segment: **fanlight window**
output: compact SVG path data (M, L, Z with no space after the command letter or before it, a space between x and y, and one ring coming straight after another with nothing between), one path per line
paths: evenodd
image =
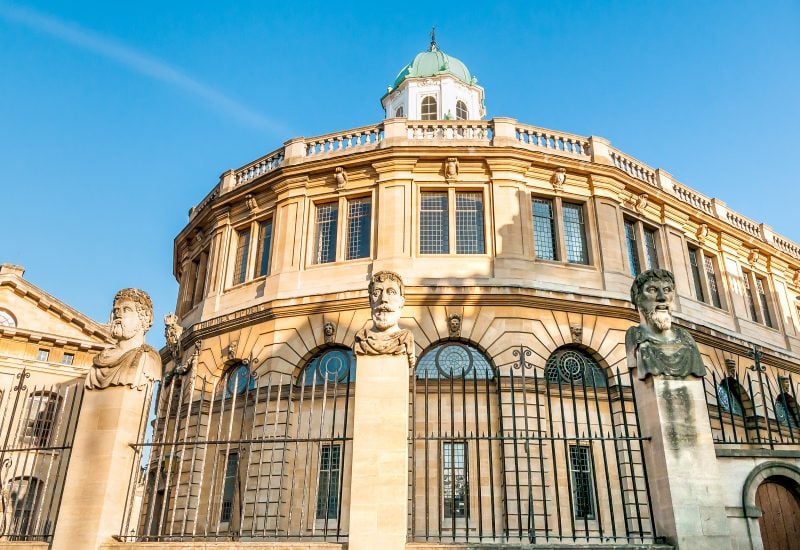
M229 398L236 395L240 395L255 388L255 380L248 365L242 362L238 362L230 366L223 377L222 386L224 389L224 397Z
M421 107L421 120L437 120L437 104L436 99L432 96L427 96L422 100Z
M788 426L792 429L796 429L800 426L800 422L798 419L796 403L794 402L793 398L785 393L781 393L776 399L775 404L775 415L778 421L782 424Z
M723 411L735 415L740 416L744 416L744 407L738 384L736 381L730 378L726 378L720 382L717 388L717 394L719 406Z
M302 376L303 384L307 386L314 386L344 384L355 381L355 359L353 351L348 348L330 348L319 353L308 363Z
M561 348L552 353L545 365L545 378L551 383L570 386L601 387L607 387L607 379L604 371L593 358L578 349L572 348Z
M418 361L416 371L416 377L423 379L447 379L454 378L477 379L494 379L494 371L486 357L474 346L460 342L445 342L434 345L426 350Z
M0 327L16 327L16 322L13 316L8 312L0 309Z

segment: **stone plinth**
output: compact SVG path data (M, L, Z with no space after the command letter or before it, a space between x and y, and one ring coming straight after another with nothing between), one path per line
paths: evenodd
M374 356L358 355L356 359L357 382L355 392L353 438L351 497L348 550L404 550L406 541L408 485L408 444L409 368L407 355L384 355Z
M722 550L731 548L730 530L721 492L719 474L702 380L694 377L684 380L674 379L664 376L650 376L644 381L636 381L636 398L642 434L652 438L645 446L647 472L653 501L653 512L657 531L679 550Z
M67 474L61 506L51 550L91 550L99 548L101 544L111 542L113 536L120 534L131 470L135 455L131 444L137 442L147 413L151 393L149 389L138 390L127 387L118 386L99 390L86 390L84 397Z

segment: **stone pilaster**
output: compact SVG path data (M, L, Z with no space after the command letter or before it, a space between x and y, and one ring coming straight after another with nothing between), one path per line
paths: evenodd
M408 441L409 366L407 355L356 355L357 380L354 409L351 497L348 550L405 550L407 528L408 478Z

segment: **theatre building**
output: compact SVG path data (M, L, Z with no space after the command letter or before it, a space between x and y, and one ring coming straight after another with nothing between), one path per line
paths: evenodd
M615 147L607 139L546 129L505 117L485 118L484 90L463 63L432 45L401 70L381 100L385 118L376 124L309 138L298 137L242 167L227 171L194 208L174 244L174 275L181 284L174 319L181 335L162 354L167 376L152 392L157 401L152 429L135 442L135 466L123 468L129 493L114 547L189 547L214 542L284 543L280 548L364 548L364 529L375 533L372 548L395 548L383 534L399 531L408 548L563 545L623 548L787 548L800 537L800 300L800 245ZM641 381L626 359L625 331L641 322L630 296L633 278L649 269L666 269L675 275L674 324L687 330L697 344L706 375L686 381L698 389L699 401L680 391L662 402L651 377ZM416 360L407 371L407 399L401 407L405 437L391 437L390 404L358 393L380 371L354 354L355 333L372 325L367 284L381 270L401 275L405 301L399 326L413 333ZM403 449L403 464L359 461L359 444ZM354 420L373 402L375 419L387 415L385 434ZM358 511L365 507L376 511L371 520ZM669 411L692 411L677 420Z

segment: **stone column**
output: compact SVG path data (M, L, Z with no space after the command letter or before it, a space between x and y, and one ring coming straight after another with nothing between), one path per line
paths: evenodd
M718 550L731 548L730 531L721 489L722 480L719 473L702 380L698 378L674 379L664 376L649 376L645 381L635 381L635 390L642 435L651 438L644 448L657 534L663 536L679 550Z
M74 441L57 524L51 550L95 549L104 543L112 542L112 537L120 534L127 494L135 453L130 445L138 441L148 412L151 392L149 387L139 390L125 386L110 387L99 391L86 391Z
M408 469L408 428L409 378L408 361L406 355L357 355L356 360L357 383L355 387L351 491L348 550L401 550L405 548L407 529Z

